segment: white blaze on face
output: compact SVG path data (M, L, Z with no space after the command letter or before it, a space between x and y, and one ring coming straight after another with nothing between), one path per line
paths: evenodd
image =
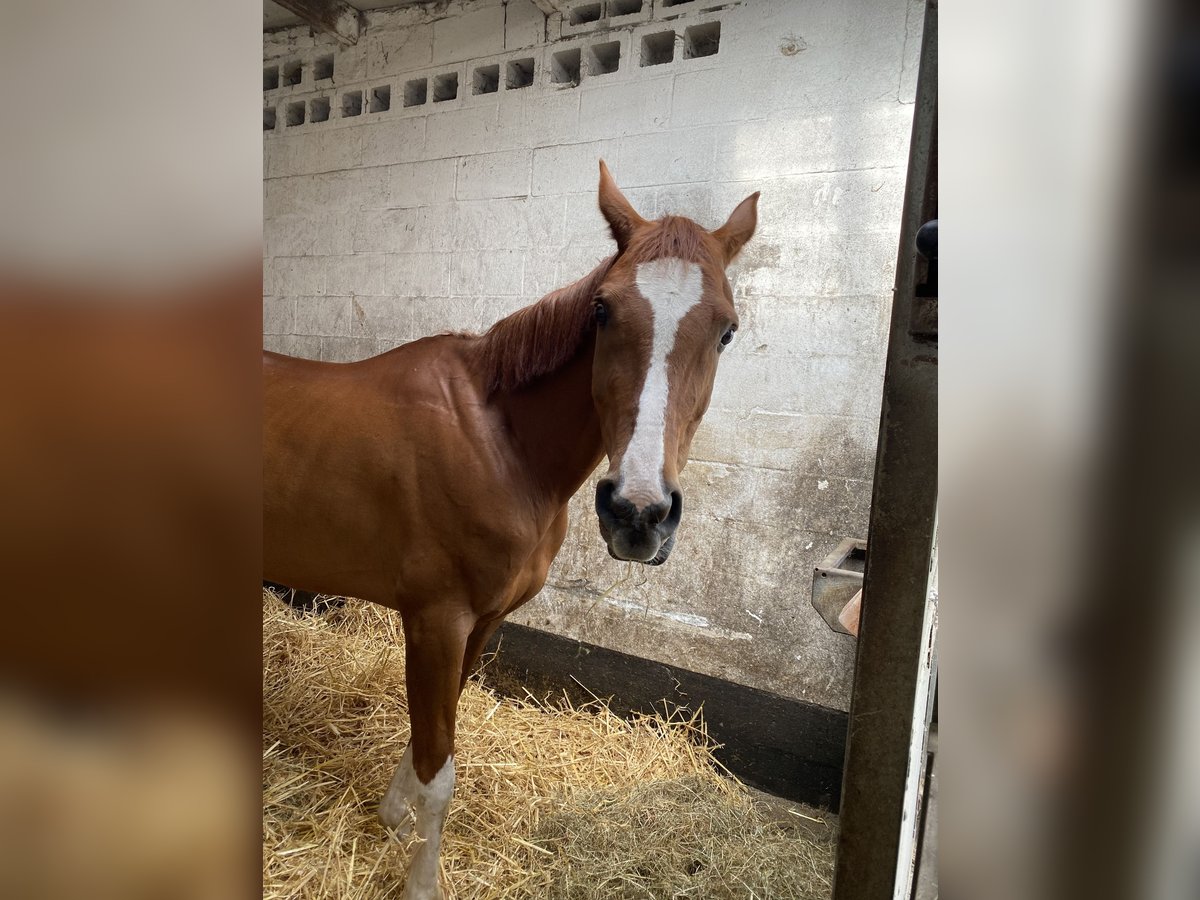
M663 481L665 422L669 396L668 359L675 345L679 324L687 313L700 302L702 294L702 271L697 264L676 258L664 258L640 264L637 269L636 286L651 306L653 339L649 363L639 401L634 431L621 462L620 490L625 497L640 506L664 500Z

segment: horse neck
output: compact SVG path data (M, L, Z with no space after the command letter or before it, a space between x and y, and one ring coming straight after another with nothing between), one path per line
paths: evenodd
M514 448L537 493L555 512L567 503L599 463L604 454L598 417L592 397L592 365L594 350L594 335L590 335L581 344L577 352L566 364L523 387L504 393L497 399L505 408L513 437Z

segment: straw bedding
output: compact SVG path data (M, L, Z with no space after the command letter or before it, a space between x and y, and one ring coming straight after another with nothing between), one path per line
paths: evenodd
M832 862L829 830L787 826L732 778L719 773L700 719L623 721L600 703L578 709L503 699L472 682L460 701L456 755L457 783L441 850L448 900L547 898L551 900L638 900L829 897ZM402 634L397 613L355 600L324 616L300 616L264 592L264 898L381 898L401 896L412 840L396 841L377 822L374 812L407 743Z

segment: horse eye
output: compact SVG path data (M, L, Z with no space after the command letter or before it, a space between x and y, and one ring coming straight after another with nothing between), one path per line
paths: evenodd
M717 349L723 349L723 347L731 343L733 338L734 328L729 328L723 335L720 340L720 347Z
M596 301L594 304L594 316L597 323L602 326L608 321L608 310L602 301Z

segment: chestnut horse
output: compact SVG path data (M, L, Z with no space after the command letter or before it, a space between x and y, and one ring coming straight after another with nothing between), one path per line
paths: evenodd
M599 528L612 557L657 565L667 560L684 507L677 479L712 391L719 353L732 337L738 322L725 269L756 228L757 192L741 203L722 227L711 233L684 217L645 221L625 199L601 161L598 201L618 250L582 279L499 321L484 335L439 334L360 362L334 365L265 353L264 502L264 577L306 591L359 597L397 609L403 619L411 740L378 810L384 826L407 832L412 817L422 842L414 856L404 897L412 900L440 898L438 857L441 833L453 787L456 705L466 679L500 620L539 592L567 531L567 503L607 453L610 465L595 494Z

